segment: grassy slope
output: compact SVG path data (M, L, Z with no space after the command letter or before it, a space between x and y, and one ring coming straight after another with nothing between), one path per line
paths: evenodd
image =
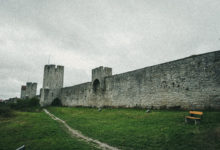
M26 145L26 149L38 150L41 149L54 149L52 150L61 149L66 149L64 150L73 149L95 149L88 145L88 144L73 138L70 138L70 135L69 135L65 132L63 127L58 123L50 118L43 112L15 112L15 116L10 118L4 118L0 117L0 149L2 150L6 149L8 150L12 149L13 150L23 145Z
M185 149L220 149L220 112L205 112L203 120L201 124L197 126L193 124L184 124L184 117L188 113L185 111L154 111L146 114L144 110L126 109L104 109L100 112L97 111L97 109L87 108L76 108L54 107L49 107L49 111L53 113L57 116L65 120L69 125L75 129L80 130L84 134L122 149L170 149L168 150Z

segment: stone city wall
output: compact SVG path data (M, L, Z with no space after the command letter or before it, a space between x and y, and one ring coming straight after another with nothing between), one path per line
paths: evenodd
M103 73L96 75L98 80L92 77L92 82L77 85L70 87L62 88L59 98L60 98L64 106L94 106L99 107L103 106L124 107L142 107L165 108L199 109L210 109L208 108L220 109L220 51L208 53L207 54L197 55L178 60L133 71L112 76L110 68L106 68L100 67L95 69L101 69L101 72L108 72L107 76ZM95 71L96 73L100 71Z
M62 104L65 106L88 106L90 105L89 101L92 93L91 90L91 82L87 82L89 83L85 83L78 85L77 85L70 87L66 87L61 89L61 94L59 98L62 100Z

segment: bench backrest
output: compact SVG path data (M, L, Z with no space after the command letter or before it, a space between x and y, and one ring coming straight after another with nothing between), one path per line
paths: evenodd
M190 114L199 115L203 115L203 112L195 111L189 111Z

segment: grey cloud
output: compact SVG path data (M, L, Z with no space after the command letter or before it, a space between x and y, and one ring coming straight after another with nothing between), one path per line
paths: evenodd
M60 64L65 66L65 86L68 86L79 83L89 81L91 77L91 69L101 65L113 67L113 73L120 73L185 57L195 54L218 50L220 46L220 23L219 19L220 9L220 1L216 0L187 0L183 1L165 0L138 0L66 0L62 1L56 0L6 0L0 0L0 80L1 84L0 89L1 97L6 98L15 96L19 96L20 88L20 84L24 84L27 80L39 82L38 91L41 86L43 78L43 67L51 56L50 63Z

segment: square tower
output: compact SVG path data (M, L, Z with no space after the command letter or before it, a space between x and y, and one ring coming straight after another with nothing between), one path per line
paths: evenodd
M26 96L26 86L24 85L22 85L21 90L21 97L19 98L24 99Z
M58 89L63 87L64 73L64 66L46 65L45 65L44 69L43 86L44 89Z
M26 97L31 98L35 97L36 96L37 88L37 83L27 82L26 85Z
M112 76L112 68L100 66L100 67L93 69L92 70L92 80L93 92L96 93L102 89L103 90L105 89L105 85L104 78L108 76Z
M37 90L37 83L27 82L25 87L25 85L24 84L21 88L21 99L28 98L32 98L36 96Z

